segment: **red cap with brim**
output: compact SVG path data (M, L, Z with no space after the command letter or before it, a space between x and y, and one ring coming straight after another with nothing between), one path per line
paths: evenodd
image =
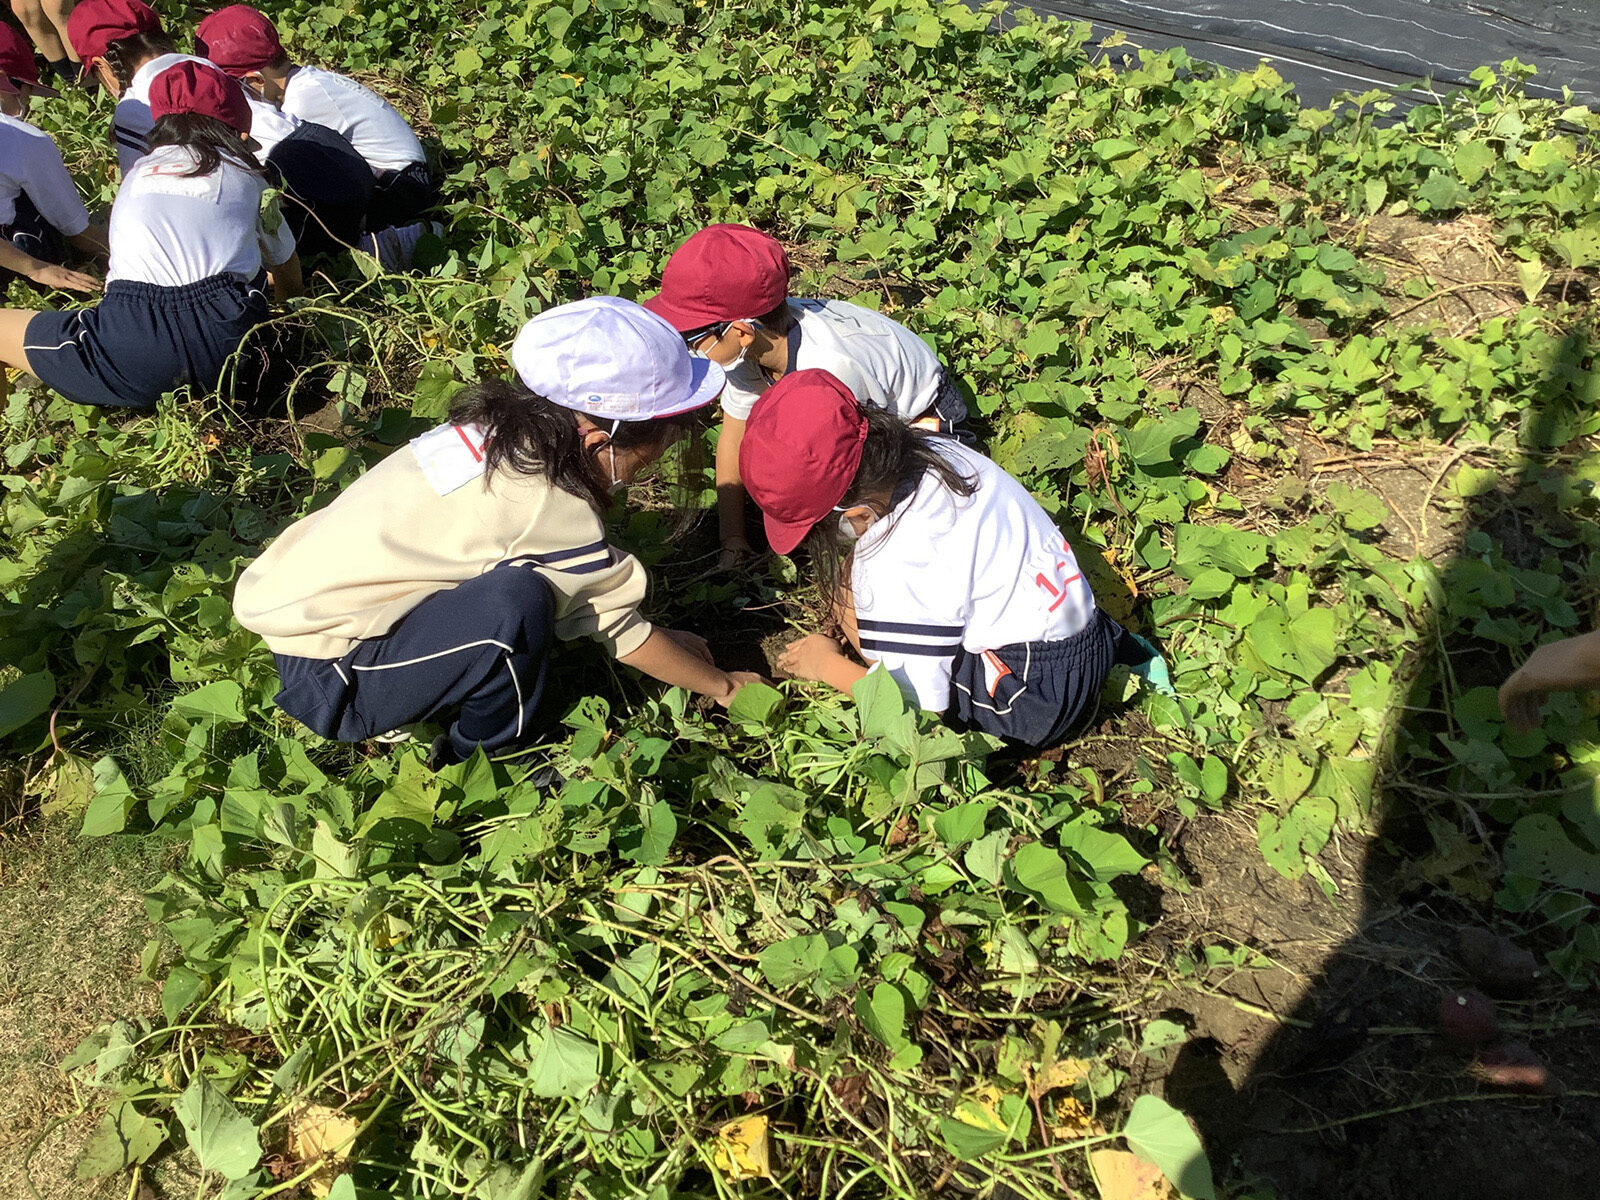
M32 47L20 31L9 25L0 24L0 88L8 81L19 89L24 86L34 93L50 96L60 95L56 90L41 83Z
M68 19L68 37L74 51L82 63L84 74L88 73L93 62L103 58L108 44L137 34L161 32L160 19L152 8L138 0L78 0Z
M157 120L172 114L191 113L215 118L241 134L249 135L252 124L252 110L240 84L213 66L188 59L168 68L155 77L149 88L149 105L152 117Z
M868 429L866 416L855 396L837 377L822 369L806 369L787 374L758 399L748 419L739 453L739 470L747 492L763 512L764 526L771 549L778 554L790 554L818 522L828 515L847 493L859 468Z
M232 76L239 77L261 69L279 60L284 52L277 30L266 16L249 4L237 4L222 9L204 18L196 28L196 51Z
M644 302L645 307L668 321L682 333L724 321L752 318L766 314L787 298L791 268L785 249L776 239L750 226L734 224L719 224L706 227L690 237L670 258L663 270L660 294Z

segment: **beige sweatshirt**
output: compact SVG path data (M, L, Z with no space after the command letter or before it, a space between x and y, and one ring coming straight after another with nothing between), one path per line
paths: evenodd
M473 426L444 425L413 441L370 470L327 507L289 526L239 578L233 602L239 624L261 635L275 653L327 660L343 656L360 640L382 636L426 597L509 562L527 563L551 586L556 604L556 635L565 640L592 636L618 658L643 645L652 628L638 611L649 580L640 562L607 546L602 520L587 501L555 487L543 478L499 470L489 479L483 472L482 434Z

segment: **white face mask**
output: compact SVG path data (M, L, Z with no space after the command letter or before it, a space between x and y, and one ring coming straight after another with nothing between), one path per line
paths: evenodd
M840 506L835 506L835 510L838 514L838 533L841 540L847 543L852 543L858 540L861 535L857 530L848 510Z
M626 483L617 477L615 466L615 454L614 445L608 441L606 448L609 452L608 467L609 483L607 489L609 494L616 494L622 490Z

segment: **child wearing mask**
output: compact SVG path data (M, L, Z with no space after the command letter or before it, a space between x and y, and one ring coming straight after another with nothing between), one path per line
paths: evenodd
M234 4L205 17L196 29L197 50L241 82L252 94L291 116L328 127L343 135L369 167L376 181L366 223L380 261L409 263L418 238L433 227L426 215L440 203L439 185L428 166L422 146L407 122L386 100L353 79L321 68L291 61L271 20L247 4Z
M70 400L103 406L148 408L165 392L185 384L214 389L246 334L269 314L262 286L267 271L279 300L298 293L302 283L293 238L286 225L261 209L266 180L247 144L252 113L238 84L208 65L183 61L158 75L150 84L151 148L124 180L113 206L109 227L110 261L104 298L94 307L65 312L0 310L0 362L29 371Z
M374 187L370 171L341 135L320 125L301 121L246 93L252 114L251 139L271 185L282 189L288 199L282 209L302 254L331 253L360 244ZM117 100L111 133L124 177L149 149L148 140L153 123L148 92L154 77L182 61L205 63L206 59L179 53L154 11L140 0L81 0L68 23L85 72Z
M98 291L100 284L92 276L64 267L67 244L89 257L107 253L105 225L92 222L52 137L24 119L32 96L57 96L59 92L41 83L31 47L19 32L9 26L0 25L0 288L13 276L22 276L39 285L87 292Z
M628 300L593 298L549 309L525 325L512 346L513 381L487 380L458 392L447 422L383 460L328 506L290 526L239 579L234 604L239 623L264 637L281 674L280 707L323 737L357 742L436 715L449 724L431 751L434 765L462 761L480 747L493 757L510 757L546 738L558 715L546 711L545 686L557 641L591 637L624 664L727 705L750 676L716 668L701 637L652 626L638 611L649 580L638 560L607 545L603 516L610 492L660 457L722 389L721 368L690 356L671 327Z
M949 372L916 333L883 314L843 301L789 297L790 265L785 249L774 238L746 225L720 224L701 229L676 250L663 269L661 291L645 305L677 327L691 349L716 361L729 372L716 451L719 530L725 567L750 551L744 528L744 493L739 472L739 448L750 413L759 396L787 374L802 369L826 369L842 380L861 401L928 428L974 442L965 425L968 412Z
M947 436L916 428L885 409L862 405L840 379L825 370L809 369L787 374L754 404L740 449L741 477L762 514L772 549L787 554L809 536L816 561L833 564L834 615L851 648L867 663L881 663L918 706L1035 750L1057 743L1091 716L1112 663L1146 664L1152 655L1100 609L1061 532L1021 485L986 457ZM846 690L869 669L851 659L839 641L818 632L788 645L778 663L791 674Z

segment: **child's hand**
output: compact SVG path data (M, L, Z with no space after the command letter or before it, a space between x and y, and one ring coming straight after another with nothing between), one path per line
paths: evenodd
M765 682L764 678L759 673L743 671L731 671L726 673L733 686L728 693L716 697L717 702L724 708L728 707L741 689L747 684Z
M1526 733L1538 726L1543 702L1548 694L1555 691L1595 688L1600 685L1600 631L1542 645L1531 654L1523 666L1505 680L1498 692L1499 705L1508 725L1513 732Z
M786 646L776 659L778 667L796 679L828 682L837 663L848 661L839 643L833 639L818 633L809 635Z
M753 555L753 549L743 537L734 537L723 541L718 563L719 570L731 570L739 566Z
M43 286L88 293L102 291L101 281L87 274L56 265L43 264L30 275L32 281Z

